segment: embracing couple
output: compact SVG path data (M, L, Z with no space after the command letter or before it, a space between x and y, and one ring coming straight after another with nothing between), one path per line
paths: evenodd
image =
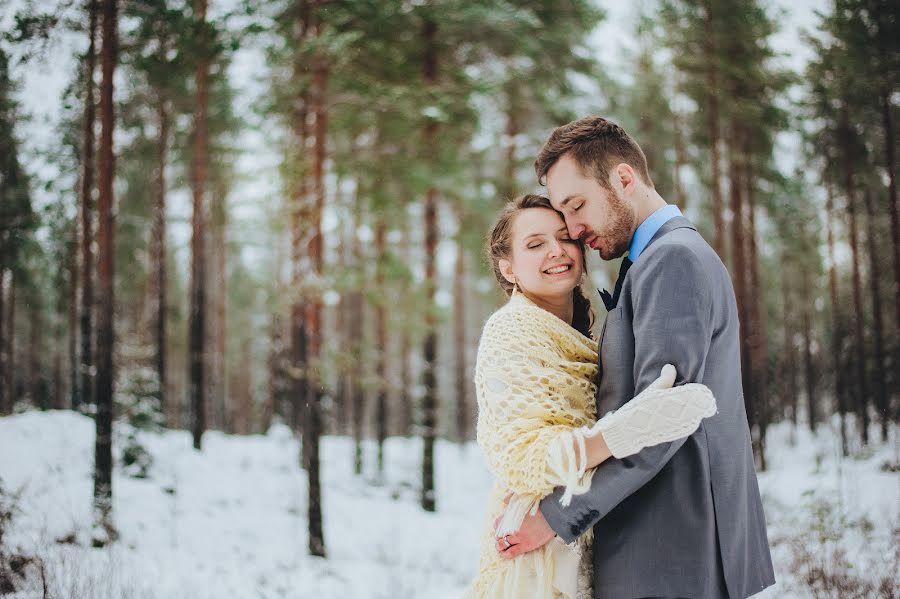
M534 164L548 197L528 194L509 203L490 232L488 252L497 281L510 298L486 323L479 346L475 378L479 410L476 436L496 482L490 496L478 573L469 592L470 597L507 599L745 598L775 583L742 392L738 313L730 277L722 261L675 205L670 205L655 191L642 149L620 126L601 117L587 117L555 129ZM599 343L591 338L592 306L582 290L588 247L608 261L624 256L614 290L600 292L607 312Z

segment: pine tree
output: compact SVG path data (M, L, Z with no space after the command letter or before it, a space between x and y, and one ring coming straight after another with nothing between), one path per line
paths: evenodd
M103 545L116 539L117 535L112 520L112 448L114 344L115 340L113 323L114 307L113 287L114 267L114 205L113 184L115 172L113 137L114 126L113 83L118 53L117 0L104 0L102 11L102 37L101 60L102 81L100 91L101 132L98 159L98 293L96 405L96 444L94 486L94 503L98 527L94 541L94 545Z

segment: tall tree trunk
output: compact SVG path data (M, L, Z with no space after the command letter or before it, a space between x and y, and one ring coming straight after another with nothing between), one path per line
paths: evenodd
M715 233L713 246L716 252L722 260L726 261L725 248L725 238L726 232L723 213L724 209L724 203L721 185L721 172L719 146L721 137L717 73L713 60L717 55L714 33L716 29L712 9L711 2L707 0L704 5L705 11L705 41L708 64L707 79L707 108L706 112L711 158L711 181L712 199L711 208ZM732 192L732 204L734 201L734 192ZM734 218L739 220L739 216L735 214Z
M152 316L152 324L154 333L155 363L159 387L158 394L160 412L165 423L169 422L166 399L167 381L166 369L167 361L166 330L167 308L167 278L166 261L167 243L166 208L166 179L165 175L168 147L170 120L166 99L158 97L157 104L158 132L156 148L157 152L156 191L153 212L153 232L151 238Z
M229 397L233 399L233 414L229 422L233 433L245 435L254 433L253 418L252 385L252 368L249 360L241 360L237 366L237 372L227 374L233 379L229 385Z
M804 346L804 375L805 391L811 420L817 420L820 411L816 404L815 376L812 352L813 337L812 332L812 317L811 313L813 301L813 292L810 280L810 268L804 268L801 279L803 300L801 306Z
M347 368L347 362L340 360L337 372L335 394L335 404L329 428L330 432L335 435L349 434L350 428L350 421L348 411L350 398L349 375L351 368ZM348 329L350 309L350 293L343 289L334 308L335 320L334 337L338 351L346 351L352 342L352 335ZM335 183L335 199L334 203L341 216L339 230L341 248L350 248L352 243L349 232L349 225L347 216L349 208L341 192L342 182L339 178ZM334 267L336 272L343 273L348 273L347 251L338 251Z
M61 410L64 406L63 398L64 396L64 392L62 374L62 351L60 350L54 351L53 378L53 393L52 408L56 410Z
M864 192L864 197L867 216L867 230L869 257L869 275L871 290L873 316L874 356L875 362L873 371L875 392L874 400L880 415L881 427L881 442L887 441L889 414L889 402L885 372L885 357L883 331L883 319L880 289L880 271L878 259L879 255L875 241L878 235L871 191L867 188Z
M99 295L97 329L96 423L96 441L94 487L94 504L99 524L105 532L105 538L94 540L95 545L101 545L116 539L112 521L112 440L114 364L114 260L114 201L113 188L115 168L113 143L114 119L113 86L115 68L117 60L117 0L104 0L103 8L101 61L102 79L100 94L101 132L99 149L98 198L98 285Z
M227 192L223 180L216 178L212 184L211 202L209 208L210 225L209 246L209 256L212 263L208 284L211 291L210 305L210 334L208 340L210 348L209 355L208 395L215 417L215 426L226 432L232 432L229 420L229 412L225 355L226 331L226 263Z
M751 324L749 319L747 285L747 271L745 255L743 188L741 184L743 177L740 149L742 145L739 131L734 131L730 141L729 168L731 208L733 216L732 225L732 272L740 324L743 391L749 427L753 432L757 421L757 410L754 404L754 397L752 382L752 367L751 354L748 342Z
M357 179L353 216L353 225L352 252L353 266L358 274L358 280L351 297L350 318L350 328L355 337L351 346L354 357L359 364L362 360L365 340L364 327L364 302L363 291L365 284L365 262L363 258L359 231L363 221L360 188L361 182ZM365 392L361 375L358 369L354 369L351 374L350 382L352 402L352 427L354 442L354 471L357 475L361 475L363 471L363 452L362 445L365 405Z
M855 385L858 389L857 413L859 420L861 440L864 445L868 445L868 428L869 424L868 403L869 390L866 374L866 349L864 331L864 314L862 304L861 279L857 219L855 181L850 164L845 162L845 181L850 231L850 241L853 264L852 281L854 310L852 316L854 324L855 342L856 346L853 354L856 367L856 378Z
M268 404L264 410L262 418L262 429L267 431L271 424L275 414L280 414L285 421L289 423L289 411L285 409L284 402L285 394L288 384L285 380L283 362L285 352L282 332L283 324L281 315L276 308L272 316L270 335L270 346L267 365L268 379Z
M412 350L412 334L409 326L402 326L400 346L401 388L400 392L401 414L401 430L404 437L412 434L414 412L412 388L413 384L413 375L410 361ZM403 228L400 251L402 256L410 256L410 237L412 224L408 212L404 212L403 221ZM402 304L407 312L412 309L412 286L411 279L404 278L404 282Z
M6 276L5 257L2 244L0 244L0 415L7 415L11 413L13 404L10 390L7 384L7 379L10 341L12 337L12 330L7 326L6 315L7 302L5 301L6 289L5 284ZM0 219L3 219L3 214L0 210ZM0 221L0 226L6 224Z
M462 210L457 210L457 216L459 235L457 241L457 253L454 274L454 308L453 312L455 367L457 416L457 438L460 443L464 443L468 439L470 414L469 403L469 380L467 374L466 318L467 314L465 277L466 271L465 250L462 237L463 223L463 217Z
M82 239L81 244L81 312L80 316L81 334L80 370L81 382L73 401L73 409L78 409L82 403L93 404L95 400L94 380L93 332L94 288L92 204L92 198L94 171L95 104L94 93L94 75L96 59L95 43L98 15L98 0L91 0L89 4L89 45L86 59L85 88L85 107L82 140L80 206Z
M885 132L885 144L886 164L889 181L889 208L891 220L891 227L894 280L893 287L893 302L895 306L894 350L893 365L895 372L900 366L900 221L896 177L896 161L895 154L896 136L894 129L891 95L883 85L880 95L883 125Z
M67 348L68 383L69 405L73 410L76 406L78 393L78 355L77 351L78 331L78 311L79 271L77 253L79 246L79 230L77 216L73 219L72 232L72 246L74 254L70 260L69 286L66 304L68 321ZM2 339L2 333L0 333L0 339ZM64 405L60 405L61 410Z
M192 432L194 448L200 450L202 435L207 426L205 387L206 297L205 222L205 202L208 180L208 117L209 95L209 56L199 59L195 73L196 93L194 107L193 155L191 165L191 183L193 203L191 248L191 266L189 328L190 391L192 410ZM209 52L211 44L206 24L207 0L194 0L194 12L200 32L203 52Z
M7 404L9 411L12 411L18 398L16 382L16 343L15 326L16 296L16 281L15 270L9 269L8 303L6 329L8 332L6 350L6 366L4 382L5 394L7 398Z
M43 323L42 306L32 297L26 304L29 324L29 336L26 365L27 371L25 377L27 388L32 404L42 410L49 409L45 398L41 392L42 367L40 357L41 353L41 342L43 335Z
M686 153L684 141L683 116L673 109L673 115L674 159L673 180L675 197L673 202L682 208L686 207L686 196L682 176L682 167L686 162ZM725 234L717 231L715 237L720 237ZM719 200L719 212L721 215L721 197ZM719 157L717 151L715 156Z
M323 395L323 383L321 369L322 348L321 288L317 287L307 305L307 315L310 361L313 365L307 392L309 422L308 427L308 438L304 438L304 445L308 445L308 505L309 551L311 555L325 557L326 553L322 520L319 453L319 444L321 432L321 399ZM327 108L326 101L329 70L325 55L319 50L313 59L313 72L311 90L311 108L314 118L314 142L312 176L313 206L311 223L313 234L308 251L314 279L321 284L323 273L322 215L325 201L325 173L327 121ZM322 35L321 13L323 0L316 0L313 14L315 35L318 40Z
M784 354L782 362L783 371L782 386L784 397L783 407L789 406L792 425L795 430L799 425L798 410L798 394L796 382L796 352L794 346L793 307L791 303L791 276L788 269L783 266L781 271L782 277ZM782 260L782 265L786 264L786 260Z
M846 427L846 421L847 407L843 385L843 376L841 366L841 342L842 328L837 283L837 272L835 252L834 227L836 217L835 213L833 187L830 181L826 181L827 213L827 229L829 293L831 306L831 321L832 333L831 337L832 365L835 377L835 386L836 408L839 413L842 454L848 457L849 451ZM810 431L815 432L816 421L813 414L810 414Z
M424 207L425 251L426 318L423 350L424 358L424 395L422 408L423 416L423 450L421 504L425 511L434 512L436 508L434 481L434 448L437 430L437 390L435 369L437 338L436 325L433 308L437 283L436 273L437 217L438 188L432 187L427 190ZM438 76L438 61L436 41L438 24L426 17L423 24L424 55L423 74L425 88L433 87L437 82ZM425 126L424 146L434 159L438 142L438 123L430 119Z
M765 316L762 310L762 295L763 283L760 275L756 225L756 207L753 170L749 165L749 148L744 181L747 195L748 225L747 238L748 244L750 279L750 293L748 311L751 323L750 328L749 343L752 356L752 370L750 374L753 380L754 402L758 411L757 421L759 436L758 441L760 465L761 470L766 471L765 439L769 417L767 357Z
M504 168L504 174L501 191L501 198L508 200L513 199L517 193L518 186L516 181L517 151L517 138L520 132L519 118L519 98L518 81L513 80L507 83L506 88L507 107L505 136L506 154Z
M304 90L292 104L290 115L293 160L295 167L290 185L291 249L291 296L293 300L290 313L290 369L291 423L294 430L301 433L301 453L299 457L302 468L307 469L310 458L308 386L309 382L308 319L304 305L308 300L303 286L308 274L309 265L303 262L310 231L310 220L307 148L309 135L308 124L310 93L305 85L309 67L304 55L299 52L295 55L292 67L292 81L295 88ZM310 8L308 2L297 0L293 33L294 46L298 49L303 48L310 30Z
M375 423L377 447L377 475L380 482L383 478L384 472L384 445L387 435L388 415L387 411L388 369L387 359L388 349L388 332L387 313L385 303L388 294L385 273L386 247L386 227L383 215L377 215L375 231L376 281L375 288L381 296L375 306L376 350L376 373L378 384L375 409Z

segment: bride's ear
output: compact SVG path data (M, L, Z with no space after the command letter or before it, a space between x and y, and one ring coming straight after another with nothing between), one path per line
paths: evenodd
M506 280L510 283L516 284L516 277L512 270L511 263L508 259L500 259L498 263L499 268L501 273Z

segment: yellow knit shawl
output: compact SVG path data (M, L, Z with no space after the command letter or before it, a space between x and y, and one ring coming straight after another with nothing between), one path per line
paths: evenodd
M509 493L538 500L551 493L561 481L548 472L548 449L561 434L596 423L595 388L593 380L597 372L596 342L580 333L551 313L537 306L521 294L515 294L508 303L493 314L485 324L477 353L475 381L478 406L477 439L496 482L489 499L481 545L479 572L467 596L493 599L531 597L551 599L559 596L553 589L553 543L563 543L557 539L543 548L509 560L501 557L496 550L494 521L503 512L503 498ZM582 547L589 546L591 535L584 535L576 542Z

